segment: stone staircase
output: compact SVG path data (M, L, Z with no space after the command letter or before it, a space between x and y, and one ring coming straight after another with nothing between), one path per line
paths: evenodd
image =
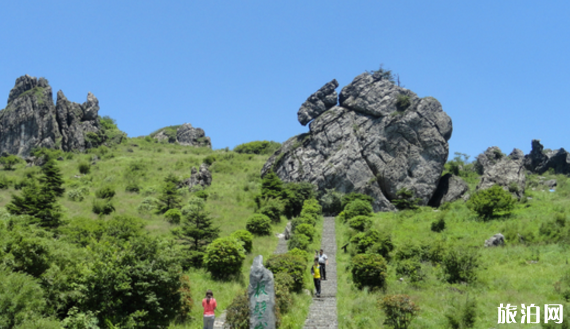
M336 250L335 221L334 217L325 217L324 220L321 247L328 258L328 264L326 267L326 272L327 280L321 281L321 294L320 298L314 297L304 327L306 329L311 329L338 328L336 301L337 285L336 258Z

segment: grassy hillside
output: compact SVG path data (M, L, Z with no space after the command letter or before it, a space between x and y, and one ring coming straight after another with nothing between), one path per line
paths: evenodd
M526 198L518 204L511 215L484 221L468 208L462 199L437 210L427 207L393 213L378 213L373 216L372 228L390 235L394 246L387 269L387 286L385 291L355 288L349 267L351 260L350 253L338 253L339 289L338 297L339 327L346 328L380 327L386 317L378 307L377 302L388 295L407 294L421 309L418 316L413 320L410 328L452 328L446 318L448 314L462 315L461 307L468 299L476 302L475 328L498 328L498 308L501 303L518 306L517 324L508 324L509 328L541 328L541 324L521 324L521 304L534 304L541 307L541 323L544 323L544 304L563 304L568 301L562 292L570 282L561 279L570 272L569 259L570 178L562 175L547 174L542 176L532 175L527 178ZM423 279L413 283L409 276L397 273L397 269L402 260L398 259L398 253L432 249L440 245L440 252L443 256L452 249L465 250L479 255L479 266L474 272L477 278L472 282L448 283L445 277L443 261L424 260L420 262ZM337 217L337 242L340 249L356 232ZM483 242L497 233L502 233L507 241L505 247L485 248ZM551 192L538 181L556 178L559 183L555 191ZM440 234L431 230L432 223L443 218L445 222L445 228Z

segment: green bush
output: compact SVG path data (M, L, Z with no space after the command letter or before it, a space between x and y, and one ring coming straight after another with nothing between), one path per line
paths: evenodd
M115 195L115 189L109 186L105 186L95 191L95 196L100 199L110 199L114 197Z
M495 185L490 188L485 190L481 190L473 194L467 202L467 207L478 214L483 219L487 220L497 216L510 214L514 208L516 201L511 194L498 185Z
M436 232L442 232L445 228L445 220L443 216L442 217L435 221L431 223L431 231Z
M292 302L291 291L293 287L294 282L292 278L289 274L283 273L278 273L275 277L275 294L276 299L277 313L284 313L288 312L291 306Z
M341 212L343 208L342 207L342 201L343 193L337 191L333 189L326 189L326 192L321 196L320 201L322 208L324 214L335 216Z
M106 215L110 214L116 210L114 206L111 201L107 200L106 201L102 200L94 200L93 203L92 208L92 212L98 215Z
M387 265L385 260L382 256L374 254L360 254L352 257L350 265L353 281L356 287L360 289L364 287L386 289Z
M312 242L316 233L316 230L312 225L308 224L302 224L297 226L294 232L294 236L298 234L304 235L308 237L309 238L309 242Z
M249 231L245 230L238 230L234 232L231 235L243 243L243 246L247 254L252 252L253 244L253 239L254 237Z
M310 255L307 251L299 249L300 248L295 248L288 250L288 252L286 253L293 255L298 256L304 259L311 260L311 253Z
M302 224L308 224L314 227L316 225L316 221L311 217L298 217L291 220L291 228L293 232L295 231L296 227Z
M0 157L0 164L2 164L3 165L5 170L12 170L14 166L22 161L18 156L14 155L8 155L6 156Z
M405 259L398 262L396 268L396 273L401 276L408 276L411 282L417 282L422 280L425 278L425 274L423 273L421 268L421 264L418 258L413 258L409 259Z
M475 281L477 277L476 271L480 264L479 254L475 251L461 248L463 249L452 249L443 257L442 266L446 280L450 283L462 283L460 282L470 283Z
M371 229L357 234L352 237L350 241L351 246L354 248L354 253L359 254L366 253L368 249L374 246L377 246L373 252L374 253L378 253L383 256L387 257L387 253L393 249L393 245L390 236L382 232L382 233L375 229Z
M564 241L567 242L570 240L570 225L567 225L567 221L565 213L555 213L554 219L545 221L541 225L539 229L539 234L545 237L548 243L555 243ZM529 240L528 238L524 240Z
M203 159L203 163L208 164L206 165L210 166L217 160L217 156L214 154L210 154Z
M411 104L410 96L402 94L398 94L396 102L396 104L395 104L398 111L405 111Z
M403 260L415 258L419 259L423 259L423 251L420 245L415 243L415 242L409 240L405 242L396 250L394 257L397 260Z
M369 228L372 224L372 220L370 217L366 216L359 215L354 217L348 221L348 225L353 229L362 232Z
M271 220L267 216L260 214L254 214L247 220L246 229L250 232L256 235L271 235Z
M460 302L456 300L452 300L450 304L449 302L450 307L445 315L448 325L452 329L459 329L474 328L476 320L477 314L477 305L476 300L468 297L464 302Z
M395 207L400 210L405 210L409 209L414 210L418 208L418 204L421 199L414 197L414 191L404 188L403 188L396 192L396 199L390 200Z
M247 291L245 291L238 294L232 301L228 307L226 311L226 324L232 329L250 329L250 314L249 301Z
M166 219L169 223L175 224L179 224L182 217L182 213L180 210L180 209L175 208L173 209L169 209L164 215Z
M297 217L301 214L305 200L314 199L316 196L315 187L312 183L305 182L295 183L291 182L285 184L281 192L281 197L285 202L283 214L289 219Z
M12 184L12 181L4 175L0 175L0 189L5 189L9 188Z
M209 196L208 192L204 191L205 190L202 190L195 192L193 195L198 198L202 199L206 202Z
M204 263L207 270L211 273L214 278L223 279L239 273L241 273L241 268L246 256L245 255L245 251L240 241L233 237L228 237L224 238L219 238L213 241L206 249L204 259Z
M91 165L89 163L85 162L80 162L78 166L78 167L80 174L85 174L83 175L89 174L91 167Z
M140 185L138 183L134 182L130 182L126 184L125 190L126 192L137 193L139 193L141 189Z
M303 234L294 234L288 241L288 249L290 250L296 248L300 249L301 250L307 250L310 244L310 240L309 237Z
M570 269L566 269L562 276L554 285L555 290L566 302L570 301Z
M344 212L344 216L345 220L349 220L354 217L359 216L372 216L373 212L372 206L369 202L358 199L351 202L345 207Z
M150 197L146 197L137 207L137 211L141 213L148 212L156 208L156 203L157 205L158 201L156 198Z
M341 205L342 209L340 210L345 210L347 205L353 201L358 200L365 201L372 205L373 201L373 198L367 195L359 193L353 192L352 192L345 195L341 198Z
M293 291L297 292L301 292L304 286L303 281L304 276L306 268L306 260L299 256L288 253L283 254L272 255L268 258L266 262L265 267L274 273L274 275L278 275L280 273L285 273L291 276L293 280Z
M247 143L241 144L236 146L233 151L237 153L251 154L266 155L270 155L274 153L282 144L272 141L254 141Z
M67 196L69 200L79 202L83 201L85 197L83 193L82 193L80 189L72 189L67 192Z
M392 327L395 329L407 329L413 319L418 313L420 309L410 298L408 295L391 295L383 298L378 304L379 308L383 310L386 316L384 324Z
M259 209L259 213L265 215L270 218L273 223L279 223L281 220L281 215L283 211L283 206L279 200L275 199L267 199L264 206Z

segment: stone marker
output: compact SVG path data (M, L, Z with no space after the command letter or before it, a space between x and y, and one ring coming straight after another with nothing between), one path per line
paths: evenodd
M250 329L276 329L275 302L275 290L273 273L263 266L263 257L260 255L254 259L250 272L250 283L248 288L248 292L250 312Z

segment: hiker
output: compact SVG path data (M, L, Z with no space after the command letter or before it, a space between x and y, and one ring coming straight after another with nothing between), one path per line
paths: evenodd
M318 256L319 264L321 268L321 276L322 280L327 280L326 277L327 277L326 272L326 265L328 265L328 258L326 254L324 254L323 249L320 249L320 255Z
M203 320L204 324L203 329L213 329L214 326L215 314L214 312L217 306L217 302L216 301L213 297L213 293L211 290L207 290L206 294L206 298L203 299L202 304L202 305L204 309L204 315Z
M321 268L318 261L318 258L314 258L314 266L311 267L311 273L314 279L314 283L316 291L316 296L320 298L321 290L321 277L320 272Z

